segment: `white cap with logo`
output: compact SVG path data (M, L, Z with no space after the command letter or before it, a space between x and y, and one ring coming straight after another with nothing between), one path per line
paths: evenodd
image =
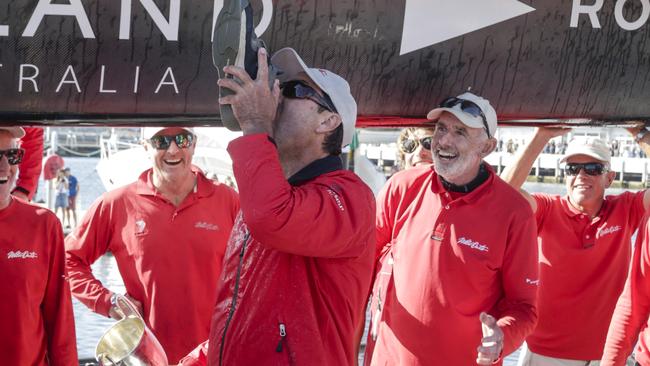
M474 116L471 114L463 111L460 103L459 103L451 107L439 107L432 110L427 114L427 119L434 121L438 120L443 112L447 112L452 114L459 119L462 123L471 128L485 128L482 117L480 116ZM457 99L470 101L477 105L481 110L486 119L486 121L490 136L494 137L497 127L497 116L496 112L488 100L469 92L466 92L457 96Z
M280 69L281 73L277 78L282 82L295 80L300 73L304 73L325 93L329 96L342 120L343 128L344 132L342 146L348 145L352 142L355 126L357 114L357 105L351 93L349 85L347 81L338 75L327 70L308 67L293 48L283 48L275 53L271 59L271 63L275 66Z
M596 138L587 138L583 137L581 138L576 138L570 141L565 154L560 161L560 163L566 162L570 157L578 155L585 155L605 163L611 163L611 154L609 146L602 139Z
M25 132L23 128L21 127L6 127L0 126L0 130L4 130L8 132L15 138L21 138L25 136Z
M157 134L161 131L167 128L172 128L175 126L167 126L163 127L144 127L143 130L143 138L148 141L152 137ZM194 135L195 134L193 128L189 127L179 127Z

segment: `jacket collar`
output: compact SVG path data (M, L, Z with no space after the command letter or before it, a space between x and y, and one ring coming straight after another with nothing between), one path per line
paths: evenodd
M343 165L341 159L337 156L329 155L329 156L316 160L306 166L288 179L289 184L293 186L299 185L305 182L324 174L343 169Z
M493 185L495 180L495 173L493 168L487 163L483 162L483 164L489 175L488 178L472 191L465 194L457 199L465 201L469 203L474 202L480 198L484 194L486 190L490 189ZM437 174L432 166L431 168L433 172L434 176L431 183L431 189L433 193L440 194L446 192L446 191L441 181L441 177Z

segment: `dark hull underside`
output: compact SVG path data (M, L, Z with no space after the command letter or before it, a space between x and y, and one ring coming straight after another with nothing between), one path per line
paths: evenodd
M386 127L424 124L426 113L445 97L470 89L488 98L495 107L502 125L626 125L633 121L650 121L650 26L641 1L608 1L600 8L576 5L572 0L457 0L427 0L323 1L253 0L257 23L271 51L287 46L295 48L308 64L332 70L348 79L359 106L359 125ZM152 124L220 125L217 103L217 73L212 64L211 45L213 15L222 0L153 0L154 8L139 0L132 1L129 12L121 7L127 0L117 1L66 1L13 0L0 7L0 114L4 124L87 125L138 126Z

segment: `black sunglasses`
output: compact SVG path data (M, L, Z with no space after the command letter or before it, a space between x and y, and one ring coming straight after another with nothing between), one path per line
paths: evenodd
M16 148L11 148L13 149L1 150L0 151L0 158L1 160L3 156L6 156L9 164L11 165L15 165L20 164L24 156L25 151L24 149Z
M281 84L280 88L284 97L296 99L307 99L311 100L323 108L334 113L338 113L333 103L327 94L321 95L314 89L301 81L293 80Z
M153 147L158 150L164 150L168 149L173 140L179 148L187 148L191 146L194 140L194 135L190 133L180 133L173 136L160 135L156 135L150 138L149 141L152 146Z
M584 170L587 175L594 176L598 176L608 172L610 170L602 163L593 163L570 163L566 164L565 169L565 174L569 176L577 176L580 172L580 170Z
M432 137L430 136L420 138L410 137L405 139L401 141L399 148L403 153L407 153L409 154L414 152L420 144L425 150L430 150L431 148Z
M462 111L471 115L474 117L480 117L482 121L487 134L489 139L491 136L485 115L479 106L475 103L471 101L454 97L450 97L445 99L440 103L439 107L444 108L452 108L459 104Z

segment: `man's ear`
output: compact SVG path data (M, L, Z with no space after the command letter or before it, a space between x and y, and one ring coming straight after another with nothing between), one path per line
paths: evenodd
M320 122L316 130L317 133L327 134L335 130L342 122L341 118L338 114L334 113L324 113L323 118Z
M496 147L497 141L495 138L491 137L486 141L484 143L483 148L481 151L482 158L484 158L494 151Z

